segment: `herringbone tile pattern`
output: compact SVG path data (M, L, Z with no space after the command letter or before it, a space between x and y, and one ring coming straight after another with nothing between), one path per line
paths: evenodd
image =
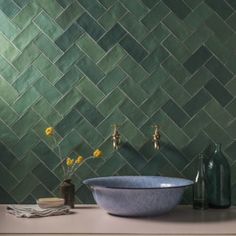
M232 166L232 176L233 202L236 203L236 57L236 3L231 0L106 0L0 0L0 171L0 202L32 202L39 197L57 194L61 179L58 156L54 144L44 137L44 128L51 125L56 127L63 154L75 156L79 153L85 156L90 154L94 148L101 148L105 154L104 160L91 161L79 168L75 176L77 202L91 202L92 198L89 190L81 183L84 178L106 175L163 175L193 178L196 165L196 156L211 142L223 142L224 152ZM123 141L123 147L116 152L112 151L110 136L112 123L119 123ZM151 140L152 130L151 126L157 122L161 128L161 150L157 152L153 150ZM185 202L189 202L192 194L186 193Z

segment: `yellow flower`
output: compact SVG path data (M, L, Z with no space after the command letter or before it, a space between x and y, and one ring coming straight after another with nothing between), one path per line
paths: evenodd
M66 159L66 163L68 167L72 166L74 164L74 160L69 157Z
M53 127L49 127L45 129L45 134L48 136L53 136L54 134L54 128Z
M81 164L84 160L85 159L81 156L78 156L76 160L75 161L76 164Z
M103 154L101 150L97 149L93 152L93 156L96 158L102 157Z

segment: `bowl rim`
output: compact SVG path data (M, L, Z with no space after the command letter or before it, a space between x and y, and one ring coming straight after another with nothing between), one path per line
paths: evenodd
M194 183L193 181L185 178L173 177L161 176L103 176L105 177L101 177L89 178L82 181L82 182L87 185L92 189L116 189L121 190L119 189L132 190L143 190L160 189L171 189L182 188L193 185ZM93 180L100 179L112 178L116 178L117 177L118 180L118 178L127 177L159 177L171 179L181 180L185 180L187 184L183 184L178 186L174 186L156 187L118 187L104 186L93 184L89 184L88 182Z

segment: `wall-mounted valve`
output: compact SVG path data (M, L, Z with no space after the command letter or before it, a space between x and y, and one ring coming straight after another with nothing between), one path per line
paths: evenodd
M160 133L159 129L160 131L159 125L155 125L153 126L154 128L154 134L152 136L152 140L154 147L155 150L159 150L160 148Z
M121 136L118 130L118 127L115 123L113 126L112 142L113 147L116 151L119 147L121 142Z

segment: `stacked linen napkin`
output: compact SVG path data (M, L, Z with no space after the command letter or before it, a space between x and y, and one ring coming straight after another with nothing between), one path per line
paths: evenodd
M49 208L43 209L36 205L8 205L7 208L7 212L16 216L16 217L35 218L40 217L53 216L70 214L70 207L68 206L63 206L55 208Z

